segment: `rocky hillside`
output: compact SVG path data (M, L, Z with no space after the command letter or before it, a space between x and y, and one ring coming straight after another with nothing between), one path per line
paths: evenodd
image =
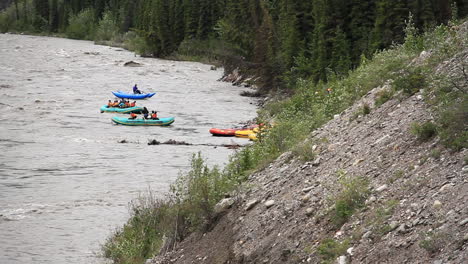
M390 83L374 89L362 98L357 103L311 134L308 140L312 141L316 159L305 163L288 151L267 167L251 175L246 184L246 191L222 201L216 207L218 217L209 232L191 235L173 250L147 263L433 263L466 263L468 256L468 183L467 148L454 153L441 145L439 137L435 137L428 141L421 141L410 131L415 122L431 121L435 118L427 103L427 96L423 90L409 97L396 96L379 106L375 105L376 98L390 87ZM468 48L451 59L437 66L437 70L449 73L468 60ZM414 63L424 60L428 53L424 52ZM367 111L361 110L368 106Z

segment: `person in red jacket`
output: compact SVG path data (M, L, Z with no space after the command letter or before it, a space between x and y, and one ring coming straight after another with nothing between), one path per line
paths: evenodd
M134 113L130 113L130 115L129 119L136 119L137 117L138 116Z
M151 115L151 119L155 120L159 120L158 116L157 115L157 111L152 111Z

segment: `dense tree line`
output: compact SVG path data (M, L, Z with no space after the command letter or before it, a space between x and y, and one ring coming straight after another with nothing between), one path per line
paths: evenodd
M2 31L19 30L58 32L66 32L71 37L92 39L103 38L130 31L136 32L142 40L146 50L150 55L164 57L178 51L183 44L216 40L218 47L205 45L206 52L216 53L217 58L227 64L239 65L257 75L262 86L268 89L272 87L283 87L298 77L311 78L316 81L325 80L331 76L345 75L349 70L359 65L363 57L369 57L377 50L384 49L395 43L401 43L404 37L405 22L411 13L414 24L419 31L441 23L445 23L454 16L465 17L468 13L468 4L461 0L312 0L305 1L293 0L13 0L10 7L0 15L0 26Z

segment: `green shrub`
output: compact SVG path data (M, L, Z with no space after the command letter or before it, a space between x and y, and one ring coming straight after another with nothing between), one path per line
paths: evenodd
M346 222L353 214L357 209L363 207L367 198L370 193L368 180L362 177L353 177L349 176L345 173L339 173L339 182L341 189L332 199L334 202L334 210L331 219L336 226L340 226Z
M439 149L435 149L431 151L430 156L434 159L439 159L441 156L441 150Z
M219 64L219 62L224 55L225 51L223 48L225 45L221 40L214 38L209 38L205 40L193 39L186 39L181 42L178 48L176 53L169 57L177 60L196 61L207 63Z
M440 137L443 144L447 147L457 151L464 148L468 148L468 132L467 128L468 120L468 102L467 98L468 96L464 95L461 102L458 100L453 101L446 109L441 111L440 116L437 121L440 125Z
M103 41L108 41L113 39L114 37L118 35L118 26L110 11L105 11L102 18L98 23L98 24L95 36L95 40L100 41L105 40Z
M382 105L393 97L394 91L393 89L383 89L376 93L375 105L378 107Z
M294 155L300 157L301 160L304 161L310 161L314 159L315 159L316 155L315 151L313 149L313 142L309 140L307 140L297 144L293 149L292 151Z
M67 37L74 39L85 39L90 40L94 39L95 23L95 18L93 9L87 8L89 9L85 9L76 15L72 15L69 19L69 24L66 30Z
M364 116L370 114L371 110L370 106L366 103L365 103L352 115L351 120L353 120L359 117L360 116Z
M425 76L420 69L415 69L417 70L413 70L408 73L398 77L394 80L392 85L395 90L402 90L404 94L410 96L416 93L421 89L425 88L427 85L426 77Z
M333 263L336 259L338 257L345 254L349 246L349 242L347 241L339 242L333 239L328 238L328 239L323 240L320 244L317 249L317 252L323 261L322 263Z
M405 30L404 28L405 36L405 40L403 45L405 49L406 50L414 53L418 53L424 50L424 38L418 34L418 30L415 26L412 13L410 11L408 21L405 21L406 25Z
M428 232L424 235L425 237L424 239L419 242L419 246L427 251L428 253L433 254L438 252L444 248L448 243L450 239L450 238L447 234L440 231L431 231L433 232Z
M170 202L155 198L150 191L146 196L142 196L137 200L133 202L130 209L132 214L127 223L124 227L114 233L105 243L102 248L105 257L111 259L116 263L142 263L147 259L158 253L164 242L163 238L167 236L171 238L173 234L171 231L175 229L176 217L176 210Z
M157 199L151 192L132 203L130 218L123 228L117 231L107 240L102 249L106 257L110 258L116 263L140 263L156 254L164 248L170 248L177 242L182 240L191 232L198 230L206 231L212 221L214 205L227 193L235 189L239 183L239 179L228 173L222 173L215 167L210 169L206 165L200 153L193 155L191 161L191 170L185 174L181 174L172 186L170 195L164 199Z
M416 136L418 140L423 141L427 141L434 137L437 133L437 126L432 122L427 121L421 124L417 123L413 123L410 130L412 134Z

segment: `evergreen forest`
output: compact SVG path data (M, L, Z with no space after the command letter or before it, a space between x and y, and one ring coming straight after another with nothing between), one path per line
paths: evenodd
M346 75L364 60L371 58L375 52L403 42L405 25L410 19L418 31L423 31L457 17L465 17L468 13L468 2L460 0L310 0L306 1L290 0L13 0L0 14L0 32L20 32L61 35L69 38L95 40L100 43L123 46L142 55L167 58L216 62L223 65L228 71L238 67L245 75L256 76L255 80L262 93L280 90L291 90L299 78L311 80L318 82Z

